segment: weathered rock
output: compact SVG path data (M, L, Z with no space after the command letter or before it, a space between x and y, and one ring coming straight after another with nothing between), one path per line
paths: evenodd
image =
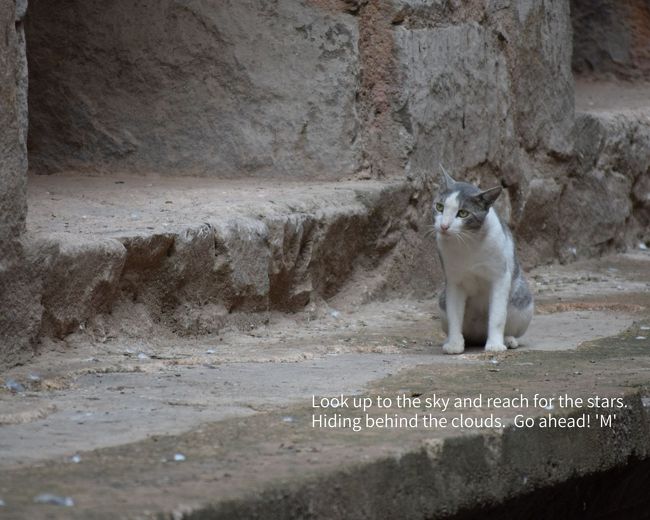
M416 265L436 265L431 241L423 245L420 239L429 216L429 196L414 196L413 187L406 183L381 186L369 185L337 190L335 199L323 199L317 196L304 197L297 208L290 200L285 203L292 209L253 218L239 216L199 225L171 234L120 238L127 250L125 267L120 280L121 296L116 312L128 320L128 314L118 310L132 306L147 309L151 319L165 324L174 331L182 334L214 332L230 325L243 326L264 321L269 310L298 311L309 303L332 297L340 292L357 293L355 301L360 302L389 290L408 290L431 291L435 282L427 270L427 280L411 281Z
M267 223L269 229L270 263L269 295L271 305L279 309L292 311L301 309L309 302L314 286L312 280L311 268L314 258L315 236L318 232L319 224L314 216L302 213L298 213L287 218L272 218Z
M575 71L581 75L600 77L613 74L626 79L650 78L650 33L648 29L650 22L650 6L646 0L632 0L624 2L613 0L571 0L571 19L573 27L573 40L574 50L572 64Z
M269 285L269 263L270 253L268 243L268 228L261 220L245 219L234 219L230 222L213 224L214 238L213 270L219 279L229 311L259 311L268 309Z
M0 5L0 365L19 362L31 353L31 347L37 333L40 309L38 302L38 283L25 268L26 262L20 235L25 230L26 204L26 170L27 162L25 142L26 120L26 77L24 40L21 21L24 14L24 2L15 3L11 0L1 0Z
M511 28L503 21L507 31L505 36L512 86L512 99L517 139L526 152L545 152L560 159L566 158L572 151L571 133L574 119L574 87L571 67L572 39L569 4L566 0L546 0L540 1L518 0L513 3L517 16ZM497 21L497 36L500 40L500 26Z
M369 2L358 1L359 51L360 69L357 102L360 124L360 136L363 152L363 161L359 175L364 178L401 177L412 145L411 130L409 126L408 113L403 113L400 103L400 92L403 87L396 50L393 26L397 12L397 7L392 0L381 0Z
M568 181L559 203L562 226L559 241L563 246L562 257L569 259L574 255L588 256L614 249L624 249L626 245L635 244L639 241L648 239L648 230L640 223L646 222L650 207L644 187L644 180L650 171L650 112L633 113L584 113L579 115L576 121L576 145L572 176ZM570 256L566 251L575 248Z
M24 87L24 71L21 57L24 52L20 35L16 30L16 18L17 14L13 0L3 0L0 4L0 29L2 37L0 41L0 182L0 240L3 244L0 250L5 251L10 244L4 242L13 240L24 230L26 211L26 157L24 145L20 138L24 135L24 123L21 119L22 111L21 101L25 95L19 89Z
M25 33L25 20L28 4L27 0L16 0L15 24L17 44L17 68L16 72L17 80L17 99L20 134L20 145L26 153L27 142L28 120L28 74L27 51ZM27 157L25 152L23 159L26 163Z
M115 239L80 237L68 234L51 234L44 237L33 237L29 244L31 273L42 280L42 293L41 300L43 308L41 327L41 334L48 336L63 337L79 328L84 328L87 320L102 312L109 312L118 290L120 277L126 256L125 247Z
M73 168L95 171L101 169L221 176L277 176L339 178L352 174L359 166L360 156L354 100L357 82L357 25L353 16L344 11L325 10L302 1L206 3L166 1L153 4L146 2L107 4L103 2L34 0L30 7L29 25L30 95L30 142L32 170L41 174Z
M40 301L41 291L40 280L34 277L32 272L26 267L29 265L21 242L3 241L1 246L0 257L0 367L13 365L26 360L33 354L40 327L42 309Z
M396 43L405 78L402 113L408 118L406 126L412 130L414 142L409 167L413 176L436 174L441 162L457 171L463 172L486 162L497 163L502 153L502 147L508 138L512 139L512 120L508 123L510 81L508 75L504 55L498 52L498 43L490 30L472 21L460 24L410 29L403 27L396 29Z
M400 73L404 79L396 116L413 137L412 150L407 167L414 177L432 174L441 162L464 178L466 174L487 164L493 172L503 175L510 170L521 170L522 164L512 164L522 151L567 156L571 149L570 136L573 120L573 86L570 66L571 40L568 7L564 1L512 2L424 3L412 1L396 2L401 8L394 32Z
M551 259L557 257L557 237L561 229L558 206L557 202L562 192L562 186L552 178L535 178L529 184L522 213L518 220L516 231L522 262L525 266L531 266L543 259Z

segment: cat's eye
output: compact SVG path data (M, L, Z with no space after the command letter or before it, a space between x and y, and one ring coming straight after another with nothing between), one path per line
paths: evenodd
M436 211L442 213L444 209L444 205L441 203L436 203L435 206Z
M469 216L469 212L466 210L462 209L458 211L457 216L461 218L466 218Z

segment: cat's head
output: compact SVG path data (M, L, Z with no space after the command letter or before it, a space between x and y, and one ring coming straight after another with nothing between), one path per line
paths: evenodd
M440 191L434 199L433 210L434 229L438 237L450 237L479 232L482 228L491 207L501 193L503 189L499 186L483 191L473 185L463 182L457 182L448 175L441 165L441 176Z

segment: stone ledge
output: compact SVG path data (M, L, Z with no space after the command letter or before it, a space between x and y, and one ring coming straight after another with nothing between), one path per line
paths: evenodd
M310 401L273 408L269 412L204 424L190 432L173 435L154 436L143 441L82 453L79 465L57 459L4 468L0 478L9 517L102 518L109 514L123 518L143 517L212 519L225 518L331 518L362 519L379 518L432 519L493 505L624 466L630 460L647 461L650 454L650 415L647 408L649 355L646 341L638 341L639 324L619 336L592 342L576 350L553 353L529 350L510 352L498 357L498 374L485 354L471 354L471 360L419 365L371 382L364 390L364 395L393 396L403 392L428 396L437 393L461 397L477 394L507 396L522 394L622 397L626 407L617 411L611 427L516 429L511 422L516 413L539 414L519 408L498 411L509 424L503 429L438 429L362 430L312 429ZM34 495L47 490L75 498L75 508L45 507L31 503ZM550 412L556 416L575 417L585 413L584 409ZM486 417L492 409L468 410L473 418ZM177 464L169 459L175 453L182 453L187 459ZM449 418L454 412L438 412ZM400 413L392 407L387 413Z
M26 244L32 266L42 284L42 336L61 338L81 328L92 327L96 316L117 313L122 319L113 320L114 327L137 336L160 324L180 334L211 333L244 318L247 326L264 320L270 310L297 311L312 301L333 297L350 281L379 266L388 279L374 276L361 299L381 293L391 282L390 270L400 268L397 278L407 286L414 272L403 269L402 261L417 268L425 245L414 237L423 230L428 211L427 192L405 181L378 182L292 183L280 186L275 183L189 179L150 179L139 177L113 179L76 176L34 177L30 185L30 211Z

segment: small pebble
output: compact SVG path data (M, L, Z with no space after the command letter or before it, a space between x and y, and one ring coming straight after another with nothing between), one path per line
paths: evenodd
M648 338L645 336L638 336L634 339L640 340L644 340Z
M76 454L70 458L71 463L72 462L75 463L79 463L81 462L81 458L80 455Z
M213 349L208 349L204 352L207 354L214 354L215 352L215 350Z
M21 392L25 391L25 387L20 383L12 379L7 379L5 382L5 387L10 391L14 393Z
M70 507L74 506L74 500L70 497L60 496L48 493L40 494L34 498L34 502L37 503Z
M282 419L283 422L290 423L294 422L294 418L290 416L284 416Z
M642 326L641 325L640 330L645 330L643 331L650 330L650 326Z
M175 453L177 454L174 454L173 460L178 462L185 461L186 459L185 455L184 455L180 453Z
M142 353L138 353L137 358L141 360L145 360L150 359L150 356L146 354L141 352Z
M340 311L334 310L333 309L330 313L331 316L336 319L340 317Z
M29 373L31 374L28 374L28 378L32 381L33 381L37 382L41 380L41 377L37 374L33 373Z

